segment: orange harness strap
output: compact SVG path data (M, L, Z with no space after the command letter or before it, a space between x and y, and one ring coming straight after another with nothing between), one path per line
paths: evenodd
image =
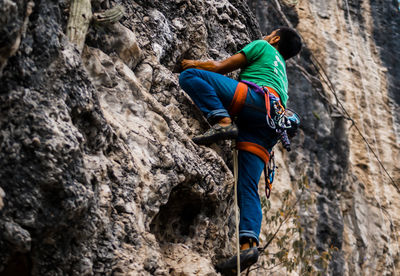
M271 108L270 105L269 95L268 94L270 93L277 97L279 100L280 98L280 97L278 93L272 88L270 87L265 87L267 86L263 87L266 88L268 92L264 94L265 98L266 109L268 117L271 118L270 111Z
M240 112L243 107L244 104L246 99L248 90L248 86L245 83L239 82L236 88L234 96L230 105L228 109L229 114L233 117L237 116ZM280 96L273 88L269 87L265 87L267 90L269 92L264 94L265 98L265 102L267 114L269 118L271 118L270 111L271 107L270 106L269 93L273 94L275 96L280 100Z
M266 165L268 164L270 156L269 152L263 147L255 143L249 142L237 142L237 149L247 151L254 154L263 160Z
M245 102L247 96L248 86L245 84L241 82L239 82L236 88L234 96L230 105L228 109L229 112L232 117L238 115L242 108Z
M265 85L265 88L267 88L270 93L271 93L279 99L280 99L280 95L272 88L271 87L267 87Z

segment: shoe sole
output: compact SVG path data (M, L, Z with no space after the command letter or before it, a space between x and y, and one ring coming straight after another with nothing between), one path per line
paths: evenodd
M221 140L225 140L236 139L238 136L238 131L237 131L233 133L216 133L215 135L206 137L201 137L197 138L195 137L191 140L197 144L202 145L208 145L216 142Z
M240 254L240 267L241 272L257 262L259 255L258 248L254 247L243 251L245 252ZM237 275L237 256L235 255L226 261L217 265L216 267L216 271L221 273L222 275L227 276L233 276Z

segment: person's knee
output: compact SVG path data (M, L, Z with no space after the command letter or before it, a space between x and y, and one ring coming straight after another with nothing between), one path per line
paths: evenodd
M197 69L191 68L189 69L184 70L186 71L181 72L180 76L179 77L179 82L180 86L184 85L185 82L189 79L194 76Z

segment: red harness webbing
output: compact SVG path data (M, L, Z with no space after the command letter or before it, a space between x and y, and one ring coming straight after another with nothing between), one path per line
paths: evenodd
M269 152L263 147L255 143L249 142L237 142L237 149L247 151L256 155L263 160L266 165L268 164L270 156Z
M279 99L280 99L280 97L278 93L272 88L268 87L264 87L267 88L268 93L266 93L264 94L265 98L265 101L267 113L268 117L271 118L270 111L271 108L270 107L269 93L273 94L275 96Z
M247 96L248 86L245 84L241 82L239 82L236 88L234 96L228 110L231 116L234 117L239 114L239 113L243 107L244 104Z
M233 117L237 116L240 112L243 107L244 104L247 96L248 87L245 83L239 82L236 88L234 96L230 105L228 109L230 115ZM269 87L265 87L268 93L264 94L265 98L265 102L267 114L269 118L271 118L270 111L271 107L270 106L269 93L273 94L275 96L279 99L281 99L279 95L274 89Z

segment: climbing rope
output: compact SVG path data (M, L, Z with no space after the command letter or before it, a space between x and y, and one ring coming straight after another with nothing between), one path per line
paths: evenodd
M383 175L382 169L389 178L391 183L397 191L400 194L400 189L386 168L383 164L378 155L367 140L364 135L364 128L362 124L362 132L355 121L350 115L344 107L337 94L335 87L329 77L324 68L312 52L310 52L311 62L318 74L321 78L320 80L326 84L329 89L333 94L336 100L338 106L340 106L341 110L337 110L335 106L327 101L327 102L333 109L339 111L344 118L352 122L352 126L354 126L357 131L366 145L368 150L368 154L369 160L371 160L370 153L371 152L381 167L380 172ZM349 20L350 24L353 46L356 52L358 60L360 56L358 52L357 47L355 44L353 26L349 9L348 1L345 0L346 7ZM276 11L280 14L288 26L294 28L290 21L286 17L280 7L279 1L275 0L276 7ZM378 199L373 195L377 203L381 213L381 219L383 223L383 211L386 211L389 217L387 217L390 223L391 227L394 226L390 213L385 210L381 205ZM394 264L392 253L389 247L389 254L392 260L393 269L395 269ZM362 87L365 89L364 77L361 74ZM396 231L394 231L395 236L397 240L397 249L399 246ZM376 137L374 133L374 142L376 148ZM302 39L304 44L304 38L299 34ZM390 244L390 233L388 236ZM357 64L360 67L359 61ZM303 72L304 75L308 72Z
M352 122L352 127L353 125L363 140L366 144L368 148L372 153L390 180L392 185L394 186L398 193L400 193L400 188L395 182L383 164L378 156L357 125L354 119L350 115L344 107L342 103L339 99L338 94L334 86L323 67L321 64L311 51L310 53L311 63L321 77L321 81L323 81L327 85L329 89L333 94L338 104L343 111L342 116L346 119ZM275 0L276 7L272 7L281 15L282 18L289 27L294 28L294 27L286 17L281 8L279 2ZM300 33L298 33L300 36L305 45L305 40ZM333 104L327 103L331 105Z
M380 165L385 172L388 177L391 181L392 184L400 194L400 189L383 164L365 137L362 132L357 125L355 121L350 115L344 107L342 103L338 98L336 91L334 88L332 83L324 70L322 66L318 61L312 53L311 55L312 59L311 60L312 65L314 66L318 73L322 78L322 80L326 83L328 87L334 95L339 105L344 113L343 115L345 119L346 119L352 122L352 127L353 125L361 137ZM322 73L320 72L322 71L327 79L326 81Z
M382 168L390 180L391 183L396 189L400 194L400 189L391 176L381 161L379 157L363 134L365 131L362 123L362 131L355 122L355 121L350 115L344 107L338 96L335 88L324 68L315 56L311 52L311 63L314 67L321 78L321 81L325 83L329 89L333 94L336 100L337 104L342 109L341 115L346 119L352 122L352 127L353 125L365 143L367 147L367 149L369 160L371 160L370 153L372 153L375 158L378 162L380 166L380 172L383 176ZM358 52L357 45L355 45L354 30L347 0L345 0L346 7L350 25L353 47L355 51L357 60L356 62L361 71L360 61L360 56ZM386 211L390 217L387 217L391 226L394 225L392 221L391 216L381 205L379 201L374 194L373 194L381 213L381 219L385 229L386 228L384 223L383 222L383 211ZM363 75L361 74L361 82L364 92L365 90L365 81ZM389 247L389 255L392 261L392 265L394 270L394 263L392 253ZM376 137L374 133L374 142L376 148ZM332 104L328 102L329 105L336 109ZM390 234L388 234L389 244L390 242ZM302 36L303 44L305 40ZM394 232L396 237L397 238L396 232ZM385 232L389 233L387 230L387 228ZM357 103L356 106L360 106ZM360 121L363 121L362 117ZM357 101L357 97L355 100ZM398 243L397 246L399 248ZM371 115L370 118L371 121Z
M239 220L238 199L237 193L238 173L238 151L236 148L236 141L232 139L233 154L234 172L234 176L235 180L234 183L234 187L235 215L236 235L236 240L237 260L237 276L240 276L240 252L239 231Z
M365 86L365 82L362 69L361 60L361 56L358 50L358 45L356 45L355 41L354 28L351 16L349 7L348 0L345 0L347 13L351 32L351 39L353 44L353 48L355 52L355 57L354 57L356 65L359 67L360 74L363 91L366 91ZM380 215L382 225L385 231L388 235L388 243L391 244L391 238L390 233L387 228L384 222L382 208L380 202L377 198L375 193L373 193L373 197L374 197L377 203L381 213ZM371 160L370 150L374 155L380 163L379 152L378 150L377 155L368 144L368 159ZM391 264L394 272L395 268L393 254L391 249L389 245L388 250L389 256L391 260ZM377 144L375 131L373 131L373 139L375 147L377 149ZM367 112L369 117L369 120L372 121L371 112ZM392 224L392 221L389 216L389 223ZM388 173L383 165L381 165L382 168ZM367 99L367 106L369 109L369 102ZM380 169L380 173L382 174L382 169ZM397 248L399 251L398 243ZM391 178L389 174L387 175ZM397 237L395 232L396 239ZM374 177L376 178L376 174ZM377 182L376 180L375 178L375 182ZM384 196L386 200L386 196Z

